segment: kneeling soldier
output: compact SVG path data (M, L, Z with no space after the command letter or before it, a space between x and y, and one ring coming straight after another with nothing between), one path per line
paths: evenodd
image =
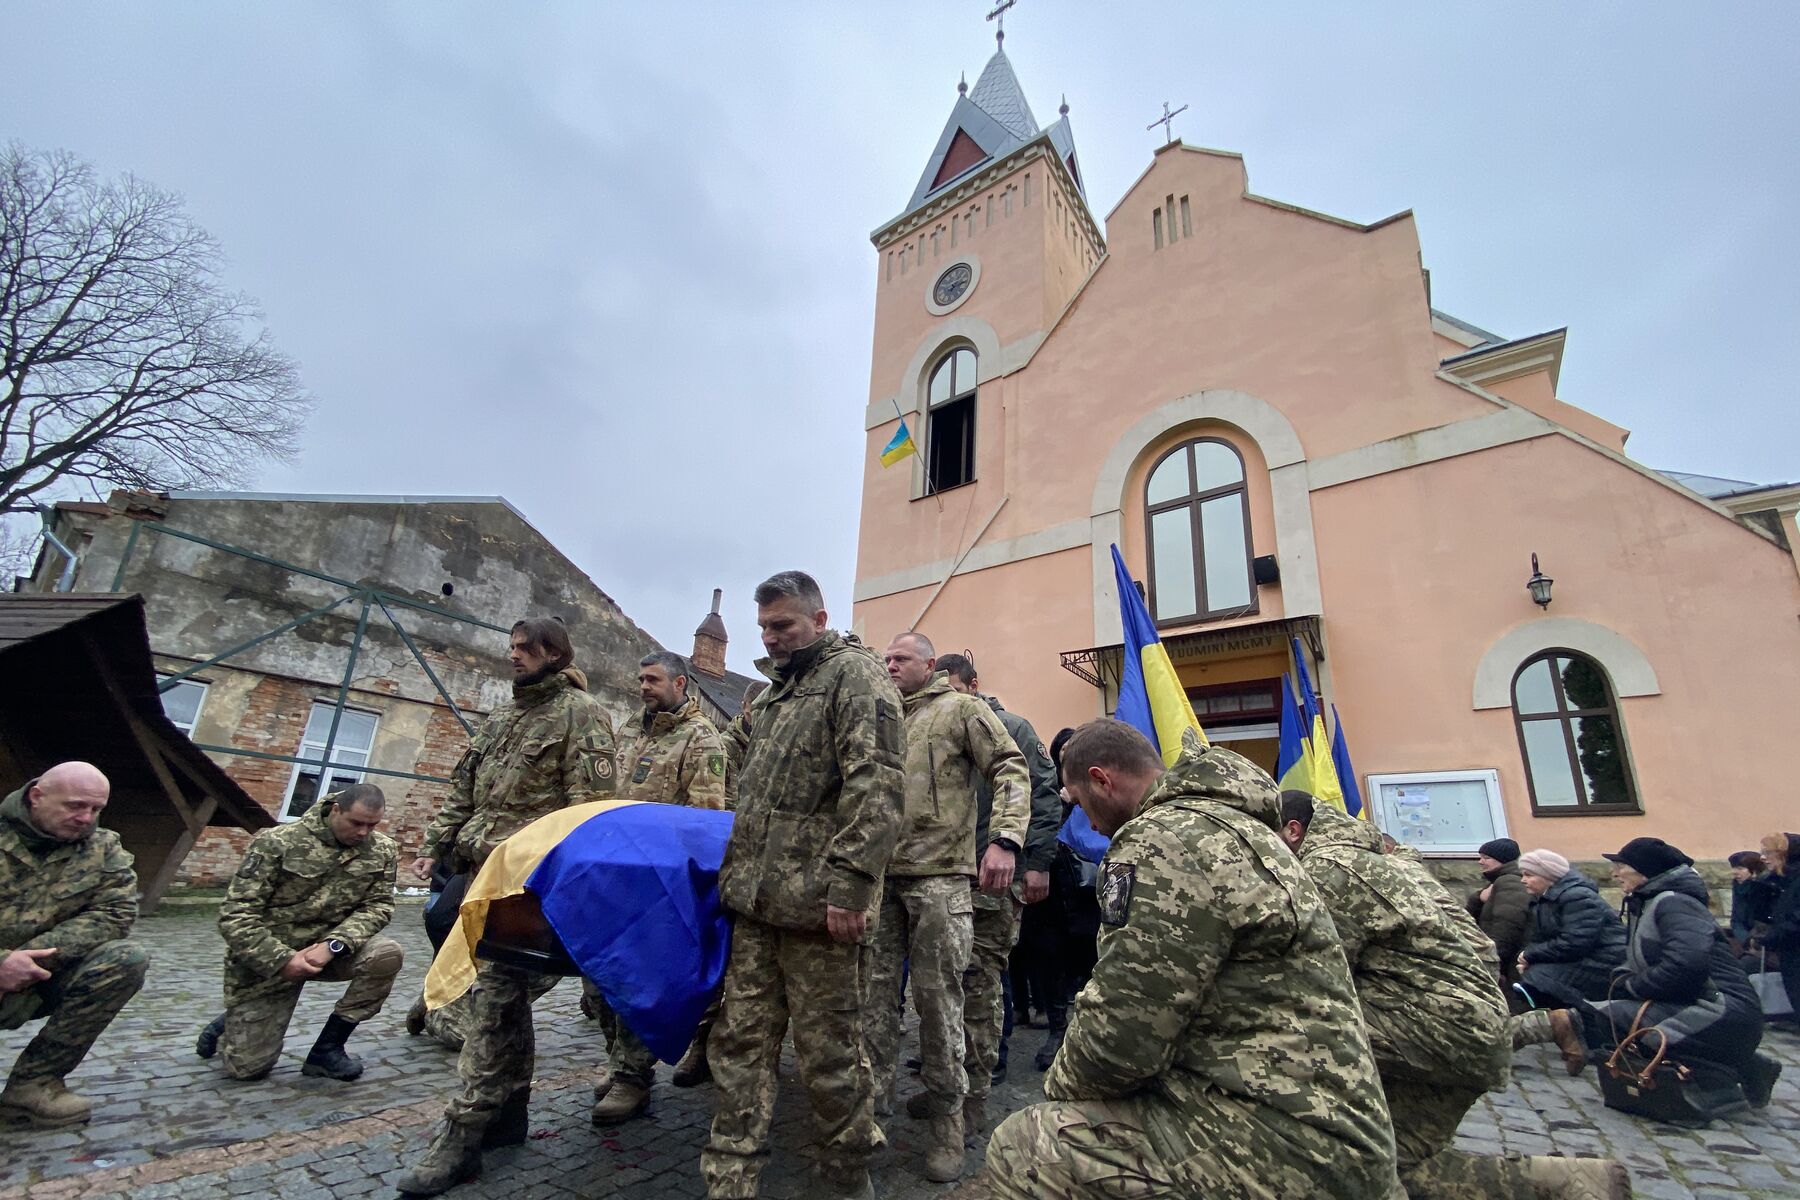
M64 1087L64 1080L144 982L148 952L126 937L137 916L137 884L131 855L122 848L118 834L96 824L110 794L110 783L98 769L80 761L58 764L0 802L0 1029L15 1029L35 1018L47 1018L43 1027L17 1058L0 1098L0 1115L47 1128L87 1122L92 1103Z
M362 1063L343 1048L355 1025L377 1014L391 990L404 956L394 939L376 936L391 920L398 854L394 840L375 831L384 816L385 798L376 785L357 784L324 799L299 820L259 834L251 843L220 908L219 925L227 946L224 980L226 1010L201 1030L195 1049L205 1059L220 1053L231 1077L246 1080L266 1077L278 1058L293 1010L306 981L351 982L305 1060L303 1074L351 1081L362 1075Z

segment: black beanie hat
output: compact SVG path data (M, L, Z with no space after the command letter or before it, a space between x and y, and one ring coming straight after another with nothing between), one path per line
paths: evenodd
M1509 838L1499 838L1488 841L1479 847L1478 854L1492 858L1504 864L1516 862L1522 853L1517 842Z
M1648 878L1652 878L1666 871L1682 865L1691 865L1693 860L1678 849L1659 838L1643 837L1630 840L1616 853L1607 853L1601 856L1610 861L1622 863Z

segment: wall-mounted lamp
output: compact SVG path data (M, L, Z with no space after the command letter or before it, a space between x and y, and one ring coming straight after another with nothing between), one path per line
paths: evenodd
M1533 601L1541 607L1547 609L1552 599L1551 595L1553 579L1543 574L1540 569L1538 557L1535 551L1531 557L1532 573L1526 585Z

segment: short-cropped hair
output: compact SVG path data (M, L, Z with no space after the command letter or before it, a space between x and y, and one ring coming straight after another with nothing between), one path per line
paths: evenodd
M816 580L805 572L792 570L777 573L758 585L753 594L754 602L760 606L771 604L784 597L798 598L811 616L824 608L823 595Z
M902 639L910 639L914 644L915 648L921 656L927 659L932 659L936 657L935 647L927 636L915 630L908 630L895 635L891 641L898 641Z
M1089 722L1078 728L1064 747L1062 763L1064 781L1085 779L1089 768L1096 767L1111 771L1161 773L1164 765L1160 754L1142 733L1127 723L1111 718L1101 718Z
M1283 826L1290 822L1298 822L1303 830L1308 829L1315 814L1316 804L1315 797L1306 791L1298 789L1285 789L1280 794L1280 819Z
M640 659L640 667L660 666L666 671L670 680L688 675L688 668L683 657L671 651L656 651Z
M370 783L355 783L329 796L328 800L340 811L345 811L353 807L359 807L370 812L383 812L385 808L385 795L379 787Z
M972 685L978 677L973 663L965 654L949 653L936 657L936 670L947 672L965 685Z
M525 618L516 622L510 633L523 638L527 647L549 655L552 668L559 670L572 664L574 655L572 643L566 627L560 618L551 616Z

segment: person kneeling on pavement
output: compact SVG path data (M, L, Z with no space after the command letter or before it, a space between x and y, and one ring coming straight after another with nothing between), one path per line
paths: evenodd
M363 1063L344 1049L356 1025L378 1013L404 962L401 946L391 938L376 936L392 919L398 855L396 842L375 830L384 817L385 795L373 784L356 784L322 800L297 821L262 832L253 839L220 907L219 926L227 947L224 974L225 1010L200 1031L195 1050L203 1059L219 1055L233 1079L252 1080L266 1076L278 1060L291 1015L307 981L350 982L306 1058L301 1073L349 1081L362 1075Z
M45 1017L45 1025L17 1057L0 1098L0 1117L48 1128L83 1123L91 1118L92 1102L68 1089L64 1081L128 1001L141 989L149 960L146 950L126 937L137 916L137 885L132 856L122 848L118 834L97 825L111 790L106 776L86 762L64 762L0 801L0 1029L17 1029L29 1021Z

